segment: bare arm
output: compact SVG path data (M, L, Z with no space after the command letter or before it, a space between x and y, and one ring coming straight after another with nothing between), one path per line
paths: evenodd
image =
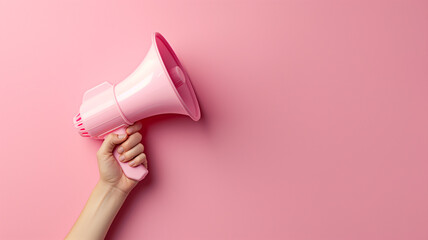
M104 239L105 236L114 218L118 212L126 198L127 194L118 190L103 182L99 181L95 187L78 219L66 239Z
M100 175L100 179L93 190L87 202L78 219L65 239L76 239L83 240L104 239L112 222L125 200L131 190L135 187L138 182L128 178L124 175L119 165L113 157L112 152L115 147L120 144L122 151L118 150L124 158L122 162L128 162L132 166L136 166L143 164L147 169L147 162L143 145L140 143L141 139L141 134L137 132L141 129L141 124L138 123L128 128L127 131L128 135L120 136L113 134L109 135L104 141L97 154Z

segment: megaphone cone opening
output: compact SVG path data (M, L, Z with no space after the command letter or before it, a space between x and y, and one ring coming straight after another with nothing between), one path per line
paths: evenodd
M194 91L188 75L184 69L178 58L167 41L161 34L157 32L153 34L153 41L157 49L158 54L164 69L167 74L171 84L181 103L189 115L194 121L198 121L201 117L199 105Z
M185 76L183 72L179 66L176 66L171 69L169 69L170 76L173 82L175 87L178 88L182 86L185 82Z

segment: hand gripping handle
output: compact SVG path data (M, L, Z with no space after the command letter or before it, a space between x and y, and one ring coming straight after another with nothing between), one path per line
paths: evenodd
M141 181L148 174L148 170L142 165L140 163L140 165L136 167L132 167L127 163L126 163L119 161L119 155L120 155L117 151L118 146L114 148L113 154L115 158L120 165L124 174L129 178L137 181ZM122 127L118 129L112 132L112 133L117 134L127 134L126 131L126 127Z

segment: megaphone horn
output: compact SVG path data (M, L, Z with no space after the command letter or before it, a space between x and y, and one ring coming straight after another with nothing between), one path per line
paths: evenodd
M115 85L105 82L85 92L79 113L73 119L74 125L81 136L102 139L110 133L114 133L121 134L125 133L126 127L141 119L156 115L173 113L186 115L190 116L193 120L198 121L201 115L199 105L194 91L188 75L169 44L163 36L159 33L152 34L152 45L142 62L133 73L129 75L126 79ZM127 177L136 180L142 180L147 173L147 171L143 166L131 167L126 163L118 162ZM117 160L119 155L115 149L113 152Z

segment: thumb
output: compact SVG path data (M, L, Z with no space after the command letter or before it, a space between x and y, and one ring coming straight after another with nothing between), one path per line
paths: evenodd
M113 134L109 134L104 140L99 150L99 154L102 155L111 155L113 151L116 146L117 145L125 141L127 137L127 134L119 134L121 135Z

